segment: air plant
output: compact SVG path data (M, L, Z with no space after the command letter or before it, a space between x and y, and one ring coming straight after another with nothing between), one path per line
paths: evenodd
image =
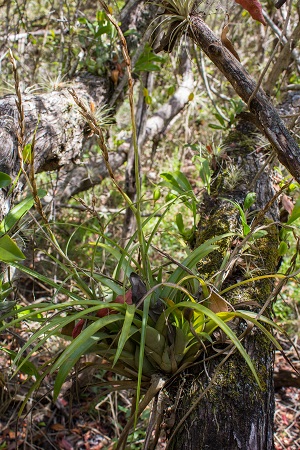
M196 0L180 0L176 1L172 0L167 0L156 4L158 6L164 9L164 10L153 22L159 21L159 23L154 29L155 32L159 27L164 34L164 35L160 40L160 45L154 50L157 52L164 50L164 51L171 52L176 44L184 34L186 35L190 27L190 15L193 9Z

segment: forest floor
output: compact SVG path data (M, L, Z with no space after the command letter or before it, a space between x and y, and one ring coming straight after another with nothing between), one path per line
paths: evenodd
M276 450L295 450L300 449L300 377L293 373L290 365L287 361L281 354L277 352L275 360L275 386L277 385L275 397L276 402L275 419L275 432L274 437ZM280 342L284 349L285 354L298 370L300 369L300 362L296 352L296 348L299 355L300 345L299 333L293 340L294 348L289 341ZM281 386L286 383L289 386ZM277 373L279 377L277 381Z
M8 355L1 353L0 361L0 449L10 450L21 449L91 450L112 449L122 428L125 424L130 413L130 400L125 393L115 393L104 392L99 384L111 379L112 373L107 373L98 378L98 383L87 385L86 378L81 379L79 374L76 382L65 386L58 400L53 404L51 390L51 384L53 380L48 377L40 391L38 400L32 394L26 404L23 414L18 418L19 409L28 392L28 383L27 376L20 374L10 380L8 376L11 371L10 359ZM295 374L291 375L292 369L286 360L281 354L277 352L275 368L276 398L275 427L275 450L298 450L300 446L300 398L299 379ZM146 410L132 438L132 442L128 445L128 449L141 449L144 438L144 433L149 417L149 411ZM285 339L282 343L287 356L299 369L299 362L295 349L300 350L300 339L295 337L293 345ZM7 347L12 350L16 349L16 335L6 335L4 339ZM284 383L282 376L287 376L287 370L290 377L286 383L298 385L298 387L288 386L278 387ZM39 354L40 364L45 358L46 354ZM160 445L160 450L165 447L163 438ZM21 330L15 330L17 335ZM91 376L95 380L95 373Z

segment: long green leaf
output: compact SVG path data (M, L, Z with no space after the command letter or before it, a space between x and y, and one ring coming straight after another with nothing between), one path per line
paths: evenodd
M65 282L69 279L73 280L74 284L76 283L77 287L85 294L90 297L93 295L87 283L84 282L84 278L88 275L86 273L82 274L78 273L77 269L74 265L66 264L58 258L57 258L52 254L48 254L48 257L54 261L56 265L57 266L61 268L63 272L64 272L68 275L64 281Z
M139 243L133 244L136 238L136 232L132 234L134 235L129 239L129 241L124 249L124 251L121 255L121 256L116 265L113 273L113 277L114 279L118 279L122 278L122 273L124 272L122 268L124 266L125 260L128 255L132 262L134 262L132 258L132 253L130 257L128 251L129 249L133 253L135 250L139 248ZM142 267L135 264L135 269L131 269L131 272L138 269L136 268L139 267L138 271L140 272ZM130 259L126 259L126 266L130 265L128 264Z
M16 372L21 369L22 365L48 340L51 336L55 335L64 327L68 324L75 320L78 320L99 309L98 305L79 312L76 314L70 315L66 317L54 317L50 322L45 324L30 337L18 353L15 359L15 363L17 363L26 349L33 345L35 341L39 340L37 344L30 350L27 355L18 366ZM42 335L43 337L39 339Z
M153 239L153 238L156 234L158 228L161 222L164 218L167 213L170 209L173 204L177 199L172 199L167 203L163 205L157 209L152 213L150 217L147 217L143 223L144 228L149 221L149 220L154 218L157 219L155 224L147 241L147 251L148 251ZM157 215L161 209L165 209L164 210L158 218L156 217Z
M95 310L108 307L108 302L104 302L97 300L84 299L79 297L78 299L56 304L50 303L35 303L19 308L17 312L20 317L9 322L9 326L12 326L24 320L33 320L37 322L41 321L36 318L36 314L41 314L44 312L56 310L66 310L71 307L78 306L88 306L93 305L97 306L92 310ZM115 309L120 310L124 310L124 305L117 303L109 303L109 307L113 307ZM1 319L5 319L13 315L17 315L15 311L1 315ZM5 326L0 327L0 332L7 328L8 326L6 323ZM87 309L76 314L87 313L91 310ZM22 313L29 310L33 310L34 311L27 313L25 317Z
M34 198L30 195L18 204L12 208L8 214L5 217L0 224L0 236L7 232L21 219L23 215L27 213L34 203ZM44 190L40 189L38 191L38 195L41 199L43 197L48 193Z
M79 341L73 351L60 367L55 379L54 388L54 398L57 399L62 386L65 381L67 377L71 372L72 369L80 358L83 355L100 339L108 335L105 333L101 333L96 336L92 336L82 341L82 340Z
M123 252L121 252L117 249L111 246L101 242L99 242L96 246L104 249L110 254L118 261L120 261L123 255ZM133 270L128 262L129 261L125 258L124 258L122 266L122 268L127 277L129 277L130 274Z
M265 275L262 275L246 279L247 280L243 280L226 288L219 292L219 295L223 295L225 293L238 287L248 283L252 283L256 281L271 278L277 278L282 279L286 278L286 275L284 274L269 274Z
M58 358L55 362L52 367L51 372L52 373L57 369L61 367L68 362L78 347L82 348L83 344L99 331L102 328L112 323L116 322L120 320L124 321L124 316L121 314L115 314L117 315L112 315L101 318L92 323L75 338L72 342L64 351ZM54 394L54 399L56 400L61 386L58 382L55 387ZM62 380L62 376L60 380Z
M185 191L185 189L181 187L177 180L172 173L168 172L165 172L160 174L160 177L164 179L164 184L169 187L169 188L174 190L180 194L184 193Z
M27 267L17 263L12 263L11 265L16 268L25 273L54 288L58 291L62 293L75 300L82 300L82 297L79 296L63 287L59 284L55 282L50 278L43 275Z
M117 279L119 278L121 273L124 272L127 276L128 277L133 270L137 270L141 273L142 273L142 269L140 265L134 260L133 255L140 247L140 245L138 242L134 243L136 235L134 234L127 244L123 252L122 252L115 269L113 275L114 278ZM131 263L135 263L134 264L135 269L133 269L132 270Z
M38 371L36 367L32 362L28 361L25 361L27 362L21 365L23 366L21 372L26 374L30 376L34 376L33 375L37 378L40 376ZM10 355L13 359L16 358L17 354L17 353L11 350L4 347L0 346L0 349L4 352Z
M104 286L108 287L113 293L117 295L121 295L124 294L124 290L122 286L112 279L100 274L94 273L93 276L94 279L99 282Z
M283 350L281 346L274 336L255 318L250 316L247 312L245 313L239 313L237 311L236 316L237 316L249 321L255 325L263 332L274 345L278 350ZM272 325L274 325L273 322Z
M136 404L135 419L135 423L137 422L138 416L139 402L140 398L142 378L143 374L144 360L146 333L148 320L148 316L151 299L150 293L149 292L144 300L143 305L143 311L141 332L140 349L139 353L138 366L138 378L136 394Z
M288 220L287 224L291 224L292 223L297 219L300 217L300 197L296 202L294 206L291 214Z
M206 322L204 330L209 335L210 335L217 329L219 325L213 320L215 319L210 319ZM218 312L217 314L219 318L225 322L232 320L236 316L235 312L231 311L232 312Z
M224 332L239 351L250 369L257 382L259 387L261 388L261 384L255 368L248 354L241 343L237 337L227 324L220 318L218 314L213 313L212 311L201 304L189 302L185 301L186 302L180 302L176 307L189 307L197 310L204 313L208 317L214 321Z
M124 321L124 315L120 314L115 314L113 315L106 316L97 320L92 323L80 333L64 351L52 366L51 373L52 373L58 368L69 358L72 353L76 348L76 346L81 344L85 340L94 335L102 328L108 325L120 320Z
M247 219L244 211L238 203L232 200L227 198L222 198L225 200L229 202L234 205L239 212L240 213L240 217L243 228L243 235L245 236L249 234L251 230L251 228L247 223Z
M218 248L218 246L213 244L218 241L230 236L234 236L234 233L225 233L225 234L217 236L208 240L195 249L181 264L186 267L190 270L195 269L197 263L206 256L210 253ZM183 276L185 276L187 272L181 267L178 267L173 273L168 280L169 283L178 283ZM170 287L166 287L162 289L161 296L163 298L173 298L175 294L174 289Z
M189 181L185 175L185 174L178 170L174 172L174 177L183 190L188 196L192 198L196 201L196 197L194 193L193 189Z
M12 180L11 181L11 177L7 174L3 172L0 172L0 188L2 188L6 187L10 185Z
M286 335L286 334L285 330L281 328L278 324L267 317L263 315L262 315L257 319L258 314L256 312L240 310L238 310L235 312L245 314L251 318L253 318L263 322L269 325L277 330L281 333Z
M0 239L0 261L2 261L6 263L12 263L26 259L25 258L25 256L11 237L7 235L3 235Z
M116 364L121 354L123 349L126 342L130 336L131 327L133 320L135 312L135 305L127 305L125 316L122 328L121 334L119 338L118 345L113 364L113 366Z

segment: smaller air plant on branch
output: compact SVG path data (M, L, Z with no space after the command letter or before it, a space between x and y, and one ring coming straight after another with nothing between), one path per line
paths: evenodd
M164 33L163 37L161 38L159 46L155 50L157 53L163 50L171 53L175 45L183 35L187 35L190 27L190 14L192 13L195 2L194 0L167 0L157 4L164 10L154 21L160 20L155 29L159 27Z
M191 17L196 16L201 18L204 20L212 10L224 9L221 4L215 0L204 0L200 1L190 0L165 0L161 3L157 3L159 7L163 8L163 11L155 21L159 20L160 21L156 28L160 27L164 33L159 45L154 51L158 52L162 51L171 52L176 44L182 36L194 33L191 24ZM266 24L263 14L262 7L258 0L233 0L237 3L241 5L244 9L248 11L252 18L258 21L264 25Z
M116 271L125 270L125 288L113 279L94 273L94 279L107 294L98 299L92 296L82 295L73 287L72 291L39 274L31 269L15 264L18 268L53 287L69 299L55 305L45 302L37 302L18 309L18 316L14 320L12 311L2 316L3 324L0 331L8 326L5 321L9 317L9 327L13 326L21 321L32 322L38 321L40 326L15 357L14 364L18 365L18 370L26 372L31 357L41 348L45 341L57 336L70 340L70 344L52 361L41 369L35 367L34 374L36 379L23 404L22 410L33 390L38 388L45 376L55 374L54 391L54 399L57 399L62 387L83 355L94 353L99 356L98 368L112 372L123 377L122 383L112 379L105 384L108 389L136 389L137 393L136 413L132 415L119 440L118 447L125 441L134 422L153 398L171 381L201 357L212 356L217 345L230 345L232 354L233 349L239 352L250 369L259 386L263 386L263 380L243 345L244 331L240 336L235 334L232 325L234 320L236 328L238 321L255 325L281 351L280 345L266 327L279 327L263 315L258 318L256 313L243 310L235 310L214 287L203 280L196 273L196 264L219 247L215 244L233 233L228 233L222 236L216 236L197 247L163 282L161 273L158 279L144 280L130 268L127 250L121 251ZM107 252L111 250L113 255L117 256L115 249L107 244L99 244L99 250L103 246ZM80 288L89 291L80 278L77 283ZM129 278L130 286L126 285ZM223 338L220 342L220 332Z

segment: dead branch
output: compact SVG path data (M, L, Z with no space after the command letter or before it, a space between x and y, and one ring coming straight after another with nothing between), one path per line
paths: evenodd
M257 93L249 105L253 121L259 128L267 138L273 147L277 154L279 161L287 168L297 181L300 181L300 154L299 147L290 134L278 114L276 109L270 101L263 90L259 89ZM201 18L199 15L190 15L191 28L190 35L212 61L224 75L244 102L248 104L250 98L256 87L256 83L250 76L246 70L222 44L221 42Z

